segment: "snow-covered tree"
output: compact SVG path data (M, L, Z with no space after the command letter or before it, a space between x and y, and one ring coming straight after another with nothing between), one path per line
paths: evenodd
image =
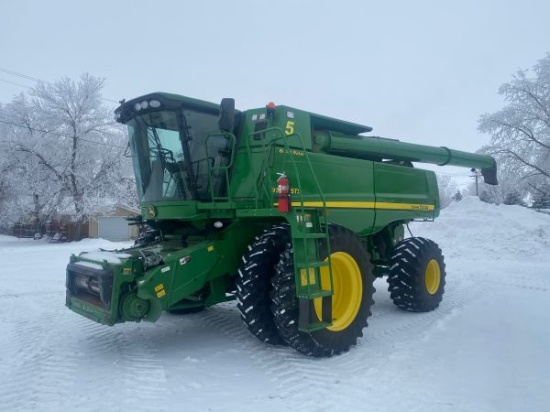
M532 207L536 209L550 209L550 184L544 184L546 185L533 186Z
M502 184L506 182L523 197L528 192L533 195L532 184L539 185L550 181L550 53L534 66L531 72L524 70L518 71L510 82L500 86L499 93L505 97L506 107L494 113L482 115L479 121L479 131L491 134L491 144L483 148L483 152L496 156L502 171L499 176L505 175L505 179L499 179Z
M525 203L522 198L518 190L513 190L507 193L506 193L503 200L503 204L508 205L516 205L525 206Z
M463 194L473 196L478 196L479 199L484 202L494 204L498 204L502 203L504 197L500 177L498 186L489 185L484 183L482 178L479 180L477 191L476 188L475 182L470 183L466 189L464 190Z
M479 198L482 202L489 203L495 203L495 201L494 197L489 190L481 190L479 194Z
M37 220L43 220L54 212L71 214L80 222L106 203L124 202L134 204L135 193L130 161L123 156L127 144L123 131L113 120L112 110L104 105L101 98L103 80L84 73L77 83L67 77L52 84L40 82L27 94L22 93L3 109L2 118L9 127L9 184L16 195L11 201L12 210L21 215L30 215Z
M457 190L457 184L452 180L451 176L442 174L436 174L439 190L440 202L441 208L445 208L445 207L449 206L452 201L452 197Z

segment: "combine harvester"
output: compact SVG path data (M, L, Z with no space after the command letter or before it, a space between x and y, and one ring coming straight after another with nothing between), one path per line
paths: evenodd
M331 356L348 350L361 336L372 310L375 277L387 276L392 301L402 309L418 312L432 311L441 303L445 282L445 265L441 250L433 241L418 237L404 238L404 226L414 220L431 221L440 214L439 196L435 172L414 168L413 162L480 168L486 183L497 184L495 162L492 157L436 147L405 143L385 138L361 135L373 128L270 103L266 107L244 111L235 110L234 99L223 99L220 105L172 94L154 93L125 102L115 111L117 121L127 125L141 208L140 222L154 229L156 234L132 249L74 254L67 268L67 306L75 312L106 326L128 321L156 321L162 312L191 313L219 303L235 299L245 325L258 339L271 344L284 343L310 356Z

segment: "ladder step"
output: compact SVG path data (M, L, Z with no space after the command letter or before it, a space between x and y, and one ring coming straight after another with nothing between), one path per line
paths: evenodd
M320 321L318 322L312 323L305 325L301 326L300 325L298 329L303 332L312 332L318 330L324 329L327 327L332 325L332 323L330 322L324 322Z
M323 297L332 296L332 292L329 290L320 290L322 291L315 292L311 292L309 298L310 299L322 298Z
M312 261L314 262L304 263L298 263L297 265L298 269L318 268L327 267L329 266L329 262L327 261Z
M295 234L294 233L293 238L302 239L325 239L327 238L327 234L323 232L313 232L311 233L301 233Z
M322 297L322 315L320 316L316 311L313 300L305 298L299 298L299 312L298 327L300 331L309 332L316 330L323 329L332 325L332 296L328 295ZM322 291L325 293L329 291Z
M302 299L310 301L314 299L326 297L328 296L332 296L332 292L329 290L321 290L319 291L312 291L311 290L309 294L300 294L297 296L301 299Z

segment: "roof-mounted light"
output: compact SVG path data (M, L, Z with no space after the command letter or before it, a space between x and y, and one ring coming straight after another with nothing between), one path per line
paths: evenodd
M153 99L154 100L147 101L145 100L134 104L134 110L137 111L144 110L150 107L151 108L157 108L161 107L161 102L157 100Z

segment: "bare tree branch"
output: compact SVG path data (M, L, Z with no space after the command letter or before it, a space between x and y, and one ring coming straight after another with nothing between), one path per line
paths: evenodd
M543 175L547 177L550 177L550 173L542 169L536 165L529 162L513 151L509 149L499 149L492 153L495 154L506 154L510 155L517 160L523 164L538 171L541 175Z
M59 181L63 181L64 179L63 174L59 173L54 166L49 163L43 156L43 155L31 149L18 145L18 147L14 150L21 152L27 153L37 158L41 164L53 173L57 177Z

